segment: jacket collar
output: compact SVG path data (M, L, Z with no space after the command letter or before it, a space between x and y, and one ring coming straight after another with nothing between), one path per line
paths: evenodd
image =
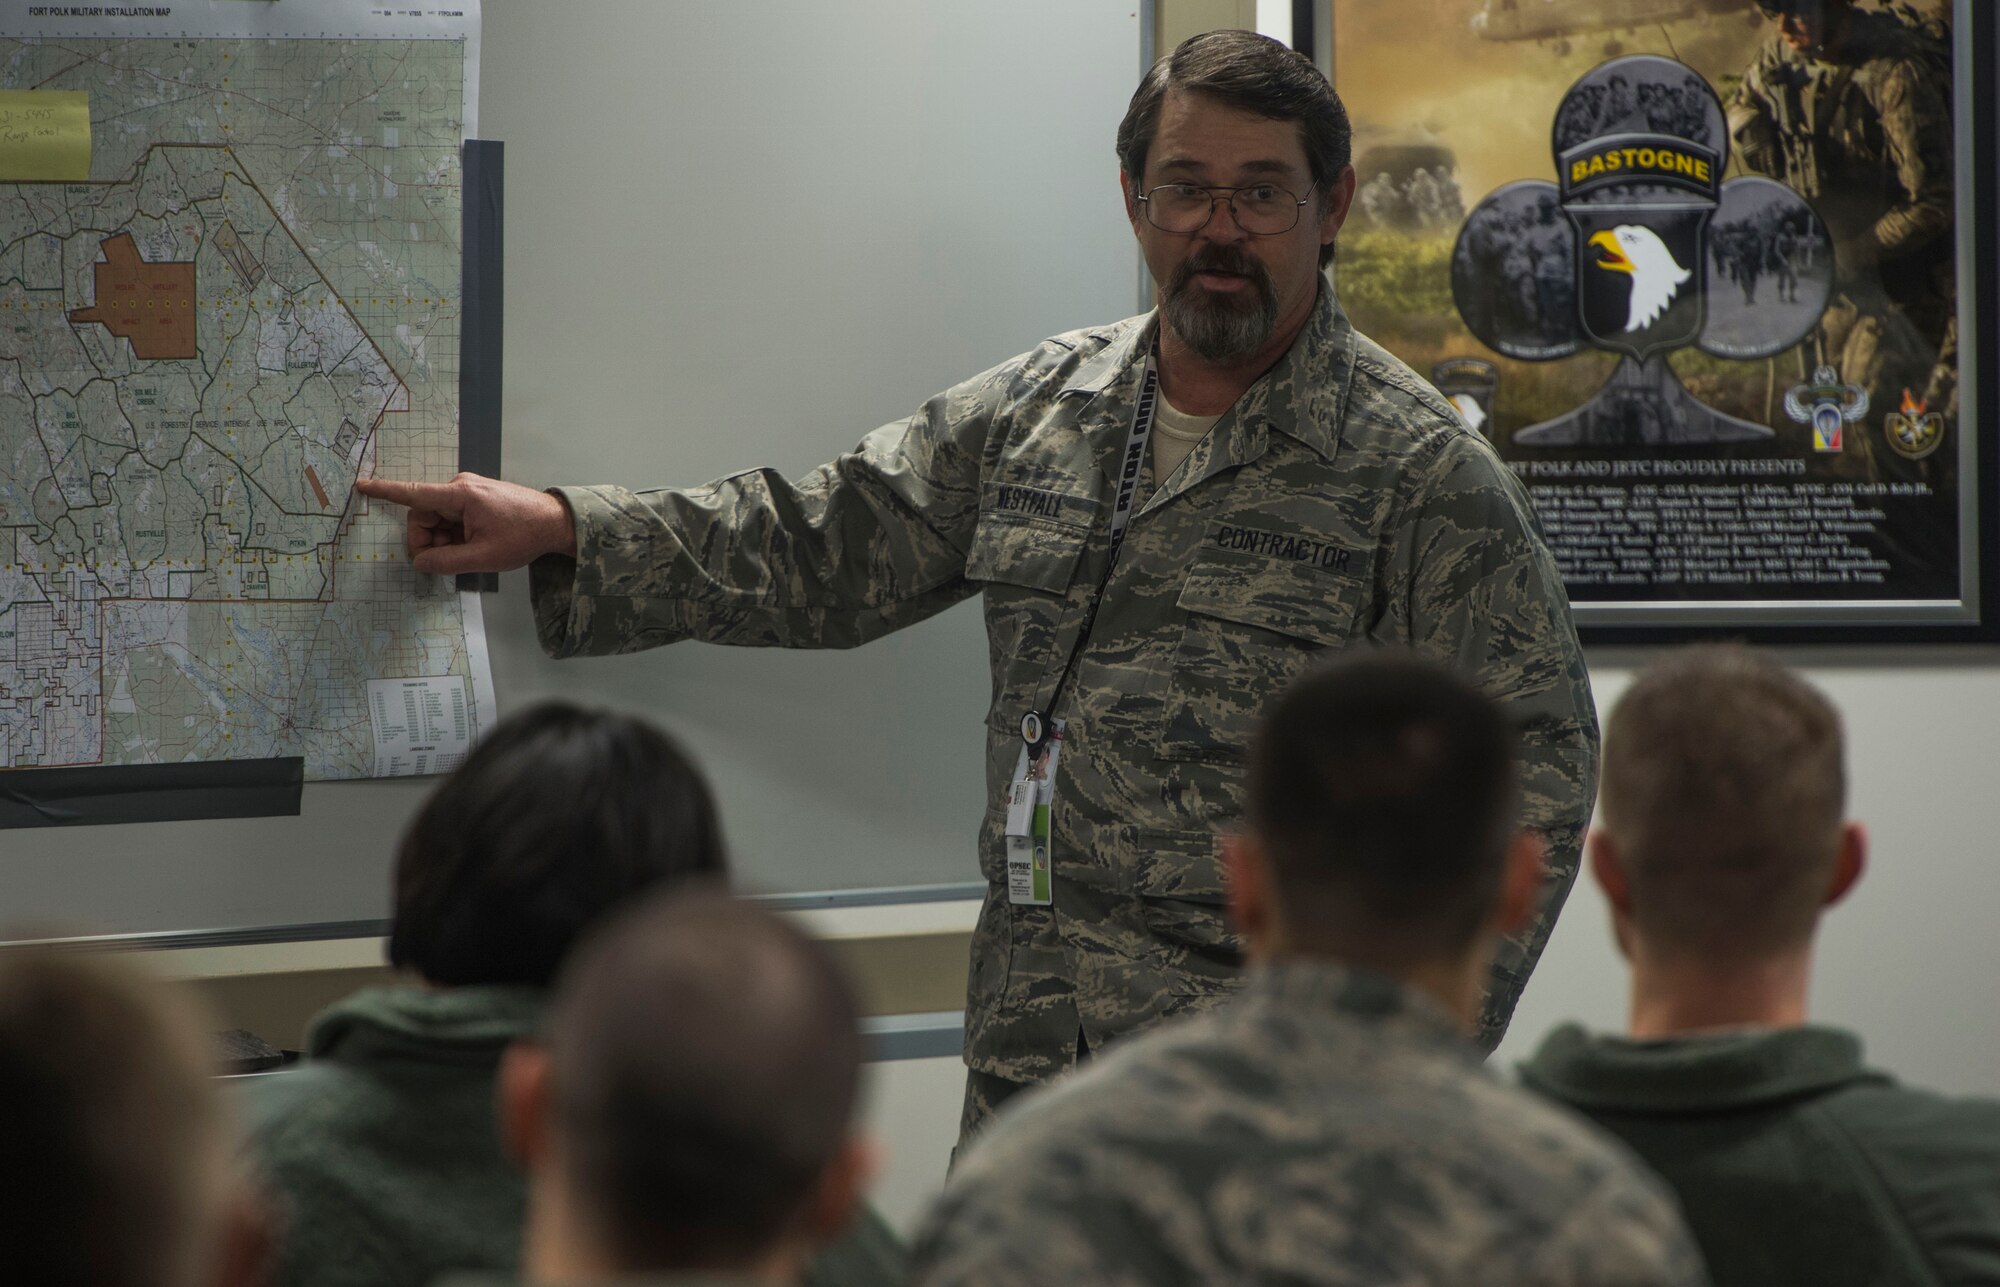
M1890 1078L1864 1068L1860 1039L1843 1030L1814 1026L1751 1029L1642 1041L1611 1035L1594 1035L1571 1023L1553 1031L1521 1070L1525 1083L1555 1098L1585 1109L1663 1113L1696 1113L1780 1103L1863 1082L1888 1085Z
M407 984L362 990L334 1004L314 1018L307 1037L307 1052L314 1057L366 1061L380 1058L410 1056L449 1061L491 1062L507 1044L535 1034L547 1003L542 989L514 986L472 986L432 988Z

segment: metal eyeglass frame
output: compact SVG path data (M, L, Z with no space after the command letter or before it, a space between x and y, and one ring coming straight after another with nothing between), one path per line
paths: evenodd
M1248 236L1279 236L1294 230L1302 219L1299 212L1309 201L1318 184L1316 179L1295 203L1293 223L1284 228L1268 232L1254 231L1243 225L1240 214L1234 204L1234 198L1237 193L1257 188L1269 187L1282 191L1288 191L1275 183L1261 183L1235 186L1219 185L1205 185L1177 182L1160 184L1134 197L1134 201L1144 206L1147 222L1157 229L1172 235L1190 235L1206 227L1214 216L1219 193L1225 193L1231 217ZM1156 222L1152 210L1153 194L1164 187L1199 188L1209 197L1209 208L1202 220L1187 230L1167 229Z

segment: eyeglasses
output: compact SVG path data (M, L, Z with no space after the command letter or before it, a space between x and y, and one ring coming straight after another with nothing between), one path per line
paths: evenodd
M1160 185L1135 198L1145 211L1149 223L1163 231L1178 234L1194 233L1208 224L1219 194L1224 194L1233 219L1247 234L1268 236L1288 232L1298 224L1316 181L1302 198L1272 183L1235 187L1214 187L1180 183Z

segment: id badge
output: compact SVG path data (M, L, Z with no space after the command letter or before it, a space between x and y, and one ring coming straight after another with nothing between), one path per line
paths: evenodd
M1052 804L1063 737L1063 721L1055 721L1053 734L1040 754L1030 761L1028 746L1023 744L1009 790L1006 834L1008 890L1010 904L1044 906L1052 902L1051 827Z

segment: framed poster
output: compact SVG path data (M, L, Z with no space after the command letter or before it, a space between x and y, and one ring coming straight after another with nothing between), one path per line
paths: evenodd
M1354 120L1358 194L1333 270L1354 323L1437 385L1516 473L1532 498L1588 642L1635 642L1717 632L1775 641L2000 639L2000 559L1981 548L1996 519L1995 260L1994 6L1969 0L1332 0L1334 79Z

